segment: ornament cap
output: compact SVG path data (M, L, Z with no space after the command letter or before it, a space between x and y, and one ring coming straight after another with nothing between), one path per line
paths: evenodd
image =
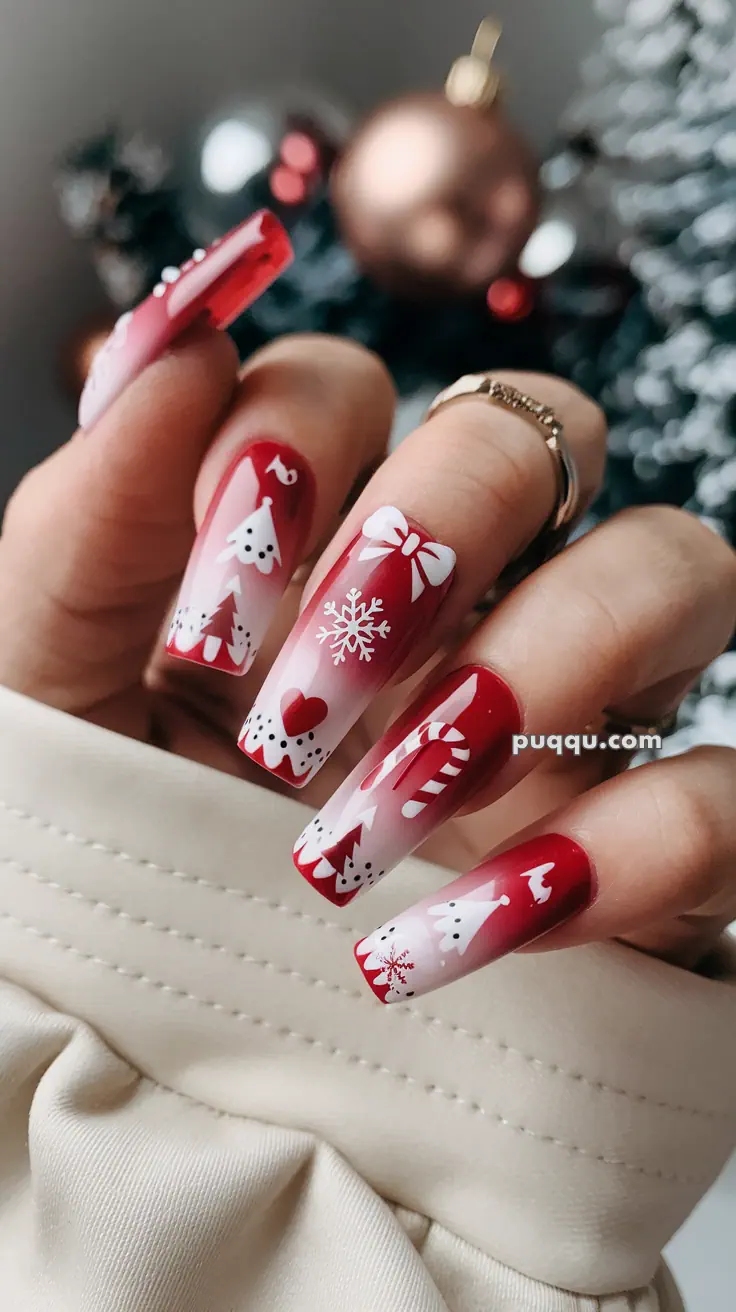
M489 109L497 98L501 87L501 76L493 64L496 48L502 33L502 25L496 20L488 16L479 26L470 54L459 57L452 66L445 84L445 95L453 105Z

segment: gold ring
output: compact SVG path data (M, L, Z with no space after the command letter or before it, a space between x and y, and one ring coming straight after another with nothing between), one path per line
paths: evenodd
M549 534L556 534L571 523L577 511L579 495L579 480L576 465L565 439L563 425L552 409L509 384L496 379L489 373L467 374L439 393L428 409L426 418L430 419L443 407L456 401L474 396L482 398L505 409L518 413L534 422L554 460L557 485L557 505L536 540Z

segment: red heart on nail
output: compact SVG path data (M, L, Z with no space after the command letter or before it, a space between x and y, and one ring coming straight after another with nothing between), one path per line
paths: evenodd
M301 691L294 689L286 692L282 697L280 706L285 732L290 737L306 733L318 726L326 717L328 713L328 706L321 698L317 697L306 698Z

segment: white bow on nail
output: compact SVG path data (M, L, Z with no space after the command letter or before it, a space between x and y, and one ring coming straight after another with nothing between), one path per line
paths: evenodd
M373 540L373 545L363 548L359 556L360 561L380 558L388 555L395 550L400 550L403 555L411 558L412 603L424 592L426 585L438 586L447 580L455 566L456 556L453 550L445 545L429 541L422 542L420 535L410 528L403 514L396 507L384 506L378 510L365 521L362 532L365 537Z

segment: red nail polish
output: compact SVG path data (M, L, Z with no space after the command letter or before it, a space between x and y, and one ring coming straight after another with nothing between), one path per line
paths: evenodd
M232 674L244 674L250 668L302 553L311 522L314 502L314 477L302 457L289 446L271 441L254 441L236 456L221 480L198 535L184 577L167 640L167 651L172 655Z
M412 647L431 624L451 584L456 554L448 547L432 541L426 532L395 508L386 505L372 514L312 597L282 649L242 729L239 744L244 753L296 788L307 784L376 695L402 665Z
M336 905L347 905L364 887L371 887L415 849L499 771L510 757L512 736L520 731L520 717L517 703L506 682L485 667L470 664L450 673L405 712L360 763L297 840L293 855L298 870L320 892Z
M432 894L375 931L355 947L356 959L371 989L382 1002L391 1003L422 995L471 973L529 943L585 909L592 901L593 883L591 867L585 852L576 842L562 835L546 834L526 842L486 862Z
M80 401L79 424L84 429L95 423L125 388L147 366L160 356L196 319L204 318L217 328L226 329L279 275L293 259L289 237L277 218L268 211L260 211L206 250L199 250L179 269L166 269L153 293L136 309L124 314L95 358Z

